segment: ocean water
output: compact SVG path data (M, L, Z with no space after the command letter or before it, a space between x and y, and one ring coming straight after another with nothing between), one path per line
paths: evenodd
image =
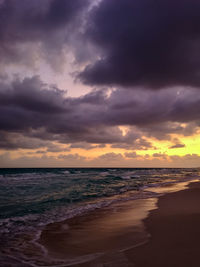
M200 169L160 169L106 168L97 169L93 168L36 168L34 169L0 169L0 243L1 247L0 252L0 266L40 266L25 260L25 256L21 254L20 250L22 239L18 237L26 236L28 242L31 238L28 234L32 234L32 241L36 240L44 227L49 223L61 221L79 215L84 214L96 209L110 205L117 201L124 201L130 199L145 198L154 196L154 192L144 190L147 188L169 183L174 183L188 180L198 178L200 174ZM10 262L10 265L5 265L5 262Z

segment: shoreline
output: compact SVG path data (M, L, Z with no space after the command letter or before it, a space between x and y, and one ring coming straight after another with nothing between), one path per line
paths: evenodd
M157 205L159 205L157 209L150 211L149 215L144 221L145 226L151 237L147 243L141 246L126 252L126 256L129 262L133 264L134 263L136 267L154 266L172 267L170 266L183 267L190 266L195 267L200 265L199 255L200 251L199 243L200 237L200 182L191 182L188 188L174 193L170 193L159 197Z
M65 264L69 264L69 266L76 266L79 261L88 264L89 262L101 260L105 261L117 252L122 252L130 248L146 243L148 239L148 234L145 230L142 221L148 215L149 211L156 208L157 197L152 198L131 200L114 204L114 205L94 211L82 216L77 217L57 223L49 224L42 232L38 243L45 247L49 251L48 256L53 259L64 260ZM77 264L70 264L69 262L73 262Z
M64 266L93 266L93 264L100 264L110 262L111 266L118 266L116 262L121 262L121 266L133 266L134 258L130 255L135 249L139 249L149 243L151 232L146 225L146 222L153 212L160 208L156 206L157 200L159 204L160 198L183 191L187 191L186 186L192 182L188 181L154 188L154 191L164 195L159 197L154 197L146 199L132 200L121 203L117 203L109 207L104 208L100 210L94 211L89 214L67 220L57 223L49 224L42 232L38 242L48 250L50 258L64 261L66 265ZM148 191L152 191L150 187ZM138 216L137 220L133 220ZM176 193L169 193L174 191Z
M54 214L55 218L46 214L37 221L35 217L30 217L30 222L22 227L19 232L15 226L15 221L5 221L5 231L7 225L13 235L8 231L3 234L1 242L2 246L0 260L3 267L6 262L12 262L14 267L20 261L27 266L52 266L56 267L77 266L88 266L98 261L106 263L111 261L114 266L119 262L123 262L123 266L128 266L127 259L125 252L146 243L149 239L149 235L145 228L143 221L148 215L151 210L156 209L156 204L158 197L164 194L185 189L187 185L193 181L199 181L199 177L192 174L182 178L166 180L164 182L150 183L139 188L139 190L131 190L120 194L105 198L99 202L90 202L75 209L61 209ZM21 221L17 218L19 222L23 224L25 218L21 218Z

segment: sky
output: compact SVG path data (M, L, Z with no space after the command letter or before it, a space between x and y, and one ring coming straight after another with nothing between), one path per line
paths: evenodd
M0 0L0 167L200 167L200 2L195 0L47 0Z

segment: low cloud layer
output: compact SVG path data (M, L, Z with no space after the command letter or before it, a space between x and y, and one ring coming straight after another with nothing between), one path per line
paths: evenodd
M108 96L108 91L104 89L94 91L81 97L74 98L66 96L64 91L54 87L45 84L37 77L27 78L21 80L17 78L10 83L2 82L0 85L0 112L1 148L12 147L13 143L11 142L13 134L33 138L37 138L41 140L56 141L67 144L74 143L71 147L81 147L87 149L91 148L89 144L111 144L113 148L147 149L152 147L151 143L145 140L145 137L153 137L162 140L169 139L169 135L173 133L187 136L197 131L200 123L199 117L200 109L200 95L197 94L197 89L183 89L178 93L173 89L150 93L146 90L128 91L121 89L113 90ZM128 127L126 134L117 126L124 126ZM17 141L18 147L22 142L21 138L21 142Z
M184 156L177 156L179 155L172 156L168 156L164 154L157 154L151 157L147 156L142 157L134 154L130 155L125 155L113 153L107 153L93 159L86 158L77 154L69 154L67 155L63 154L58 157L44 155L39 158L34 156L30 157L26 157L12 158L9 153L5 153L0 156L1 165L2 164L7 167L21 167L25 166L38 167L50 167L54 166L61 167L89 167L93 166L100 167L104 166L105 167L137 167L160 167L182 167L180 166L189 167L193 167L195 168L199 166L200 155L194 154L187 154Z

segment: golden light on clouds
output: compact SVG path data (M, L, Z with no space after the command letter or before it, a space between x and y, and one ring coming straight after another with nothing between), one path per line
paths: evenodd
M198 162L198 154L200 157L200 133L191 136L171 135L171 140L158 140L154 138L146 138L144 139L152 144L152 148L144 149L134 149L134 143L131 149L123 148L113 148L111 144L107 144L104 146L99 147L98 144L92 144L90 149L80 148L70 148L70 145L62 144L55 142L52 143L54 150L50 151L46 148L34 149L21 149L10 151L1 150L1 156L5 153L9 154L11 161L14 161L23 159L37 160L54 162L56 166L71 166L78 164L85 166L98 166L100 163L106 166L118 164L121 166L132 167L134 163L144 162L148 167L148 164L158 166L164 166L161 164L170 165L176 159L184 159L188 161L189 156L191 159L190 164L193 159ZM128 128L124 127L125 128L120 127L124 137L128 132ZM60 151L56 151L56 149L60 149Z

